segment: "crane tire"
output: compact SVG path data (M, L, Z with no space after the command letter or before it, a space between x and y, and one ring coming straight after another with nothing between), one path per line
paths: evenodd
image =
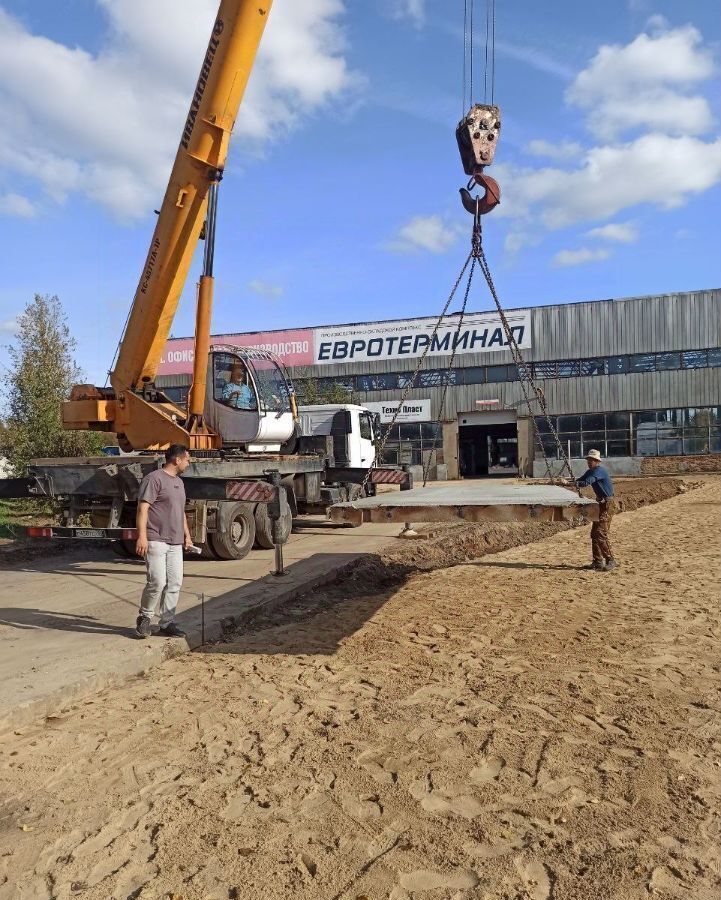
M208 534L206 542L199 545L201 549L201 553L200 555L202 559L212 559L217 561L218 557L213 548L210 541L211 535Z
M273 523L268 513L268 506L264 503L259 503L256 508L254 516L255 517L256 533L255 538L256 546L262 549L274 549L273 536ZM289 508L286 514L281 517L279 524L279 535L281 544L286 543L292 530L292 514Z
M220 560L239 560L247 556L254 544L256 531L255 521L252 504L231 501L221 503L219 507L218 520L218 531L209 535L210 546Z

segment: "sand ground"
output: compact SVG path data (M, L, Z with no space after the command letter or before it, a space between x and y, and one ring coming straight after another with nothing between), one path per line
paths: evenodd
M623 567L611 574L588 572L588 529L556 533L547 539L450 568L413 574L403 585L370 592L357 583L334 588L257 622L247 632L200 652L171 660L151 673L0 742L0 900L116 900L212 900L470 898L493 900L639 900L650 897L704 900L720 896L719 801L721 794L719 643L721 479L710 479L696 491L616 517L612 535Z

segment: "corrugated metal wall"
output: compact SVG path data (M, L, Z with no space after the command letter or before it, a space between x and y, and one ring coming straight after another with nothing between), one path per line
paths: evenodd
M650 409L721 405L721 369L686 370L547 380L537 382L543 390L550 414L605 412ZM453 419L459 413L479 410L475 400L499 399L501 407L515 407L522 416L528 412L519 382L448 387L445 419ZM439 418L442 387L412 389L408 398L430 398L432 419ZM399 391L366 392L362 396L363 401L394 400L399 398ZM534 402L533 413L540 412Z
M538 307L532 309L532 349L524 353L526 359L536 361L573 359L626 354L699 349L721 346L721 289L705 291ZM721 405L721 368L702 369L558 379L540 382L552 414ZM446 406L447 419L453 419L458 412L477 410L476 400L498 399L503 406L517 405L522 414L527 412L520 386L517 382L448 387ZM323 365L294 370L294 377L323 377L415 370L417 359L402 361ZM455 367L512 363L510 351L463 354L456 358ZM432 398L432 418L438 418L442 388L414 388L409 398ZM364 392L362 400L398 400L401 391ZM167 376L157 380L159 385L187 385L188 376ZM449 363L450 357L433 357L424 364L424 369L441 369Z

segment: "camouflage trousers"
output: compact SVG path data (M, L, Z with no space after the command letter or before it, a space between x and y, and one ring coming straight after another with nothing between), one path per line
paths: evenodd
M593 523L591 529L591 538L593 558L595 562L600 562L607 561L613 558L613 555L610 543L609 534L611 522L616 509L614 498L610 498L603 501L599 501L599 517L598 521Z

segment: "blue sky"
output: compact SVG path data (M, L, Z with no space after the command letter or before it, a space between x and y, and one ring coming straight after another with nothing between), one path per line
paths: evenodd
M456 0L275 0L258 66L239 119L220 199L214 332L265 329L432 314L440 309L466 253L470 219L460 206L457 190L465 182L453 135L461 112L462 2ZM719 287L718 219L721 176L720 35L717 1L611 0L602 4L497 0L496 99L503 109L503 130L492 173L500 181L504 202L484 221L487 251L501 298L507 307ZM77 359L91 379L103 381L132 298L217 4L211 0L0 0L0 259L0 366L5 360L15 318L35 292L59 294L78 342ZM194 288L191 277L172 332L178 336L192 332ZM490 308L479 280L471 307ZM476 71L482 70L483 45L478 29Z

